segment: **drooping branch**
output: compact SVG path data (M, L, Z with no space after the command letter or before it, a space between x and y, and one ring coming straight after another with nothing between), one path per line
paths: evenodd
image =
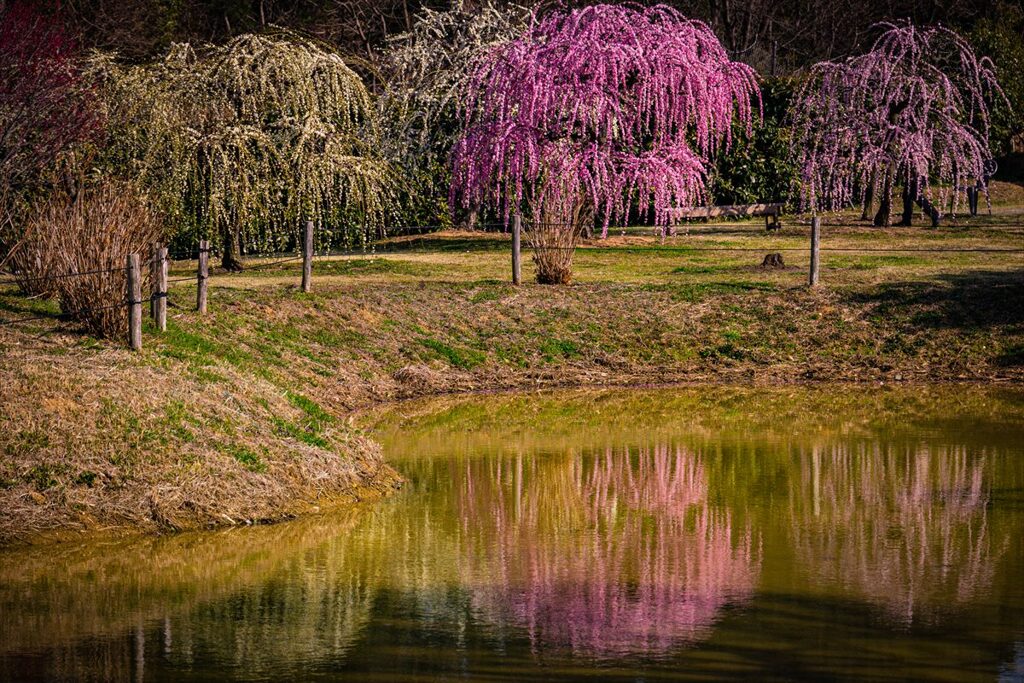
M834 210L865 203L866 198L875 195L886 208L897 185L930 197L936 183L944 193L969 181L985 182L985 164L989 157L989 99L1002 96L989 59L978 57L964 39L951 30L942 27L920 28L910 25L890 25L868 53L841 63L817 63L794 102L792 148L800 168L800 193L802 208L813 210Z
M733 125L751 126L759 93L753 70L731 60L711 30L703 23L689 20L668 6L598 5L536 18L523 36L492 48L473 67L465 96L466 133L454 148L452 195L467 205L478 201L496 206L506 217L525 205L536 216L571 216L580 200L590 202L603 219L605 235L611 220L625 219L634 208L649 212L658 225L668 225L672 207L695 205L706 197L706 166L717 149L730 144Z
M195 50L189 46L176 46L163 60L150 66L124 66L102 56L94 62L119 131L111 141L113 162L130 165L139 177L155 188L167 217L191 231L215 238L228 256L239 238L250 248L262 250L285 247L306 219L335 228L346 212L357 217L354 240L382 227L393 198L391 167L377 155L376 109L360 77L337 55L306 39L289 34L239 36L225 45Z
M416 16L415 24L406 32L388 39L379 56L380 69L385 85L378 102L386 157L403 170L406 201L405 215L429 221L448 219L450 212L444 204L450 185L449 158L453 147L463 131L460 104L470 76L466 68L495 44L512 39L524 30L529 12L524 7L488 0L473 8L467 2L458 2L448 11L424 10Z

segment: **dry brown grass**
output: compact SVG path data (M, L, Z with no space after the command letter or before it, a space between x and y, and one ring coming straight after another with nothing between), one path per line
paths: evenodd
M377 445L339 424L325 428L316 444L302 443L275 424L300 424L304 417L277 386L229 368L219 368L217 385L131 357L114 348L82 353L69 339L53 340L58 344L72 343L65 354L53 356L53 347L12 349L5 335L5 367L0 394L0 492L5 512L0 522L0 542L43 536L62 538L73 532L121 528L160 531L263 522L290 517L323 502L380 494L399 480L382 462Z

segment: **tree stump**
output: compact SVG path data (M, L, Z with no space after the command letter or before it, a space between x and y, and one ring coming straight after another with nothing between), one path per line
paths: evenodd
M784 269L785 267L783 257L781 253L769 253L764 258L762 262L761 267L765 269Z

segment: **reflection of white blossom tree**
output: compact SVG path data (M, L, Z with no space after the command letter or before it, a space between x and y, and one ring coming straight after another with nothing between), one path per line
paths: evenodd
M379 584L366 579L383 573L384 553L361 555L350 552L352 533L363 516L360 510L339 510L329 517L312 517L291 524L137 540L126 544L95 543L64 547L59 564L53 562L53 548L28 549L16 555L0 556L0 679L8 680L3 658L29 652L48 680L141 680L147 669L146 653L158 647L164 662L186 668L204 653L218 652L222 664L268 680L284 679L313 652L322 657L342 658L349 652L370 619Z
M526 630L535 647L564 647L592 657L615 657L632 653L657 654L705 638L724 606L750 598L759 574L760 552L749 530L735 532L729 513L711 508L707 499L707 477L702 461L683 451L659 447L631 452L610 450L595 459L576 455L556 466L541 464L536 458L507 460L467 468L459 506L467 537L462 571L478 614L500 631L510 627Z
M982 460L972 458L961 448L903 450L838 446L825 453L817 450L803 458L801 494L792 497L794 509L792 529L798 558L819 581L854 591L884 609L894 620L908 626L916 621L933 619L942 609L975 600L992 582L996 562L1005 544L994 539L989 531L986 510L988 499Z

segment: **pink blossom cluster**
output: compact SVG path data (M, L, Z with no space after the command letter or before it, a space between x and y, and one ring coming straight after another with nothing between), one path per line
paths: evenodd
M966 41L953 31L942 27L919 28L909 25L890 25L867 53L841 63L825 62L817 64L794 101L792 146L800 169L800 195L802 208L813 210L837 210L863 200L870 189L890 195L897 184L912 186L923 180L917 191L928 196L935 182L945 187L962 185L969 180L983 180L989 154L989 99L1002 96L990 60L978 57Z
M573 208L588 203L607 223L627 216L632 206L651 213L657 224L668 225L671 208L705 202L708 161L718 148L730 145L734 123L750 127L761 99L753 69L732 60L709 27L666 6L596 5L567 12L555 12L536 18L521 37L500 44L484 54L473 67L465 96L465 133L453 149L452 201L495 205L506 217L525 208L535 215L570 217Z

